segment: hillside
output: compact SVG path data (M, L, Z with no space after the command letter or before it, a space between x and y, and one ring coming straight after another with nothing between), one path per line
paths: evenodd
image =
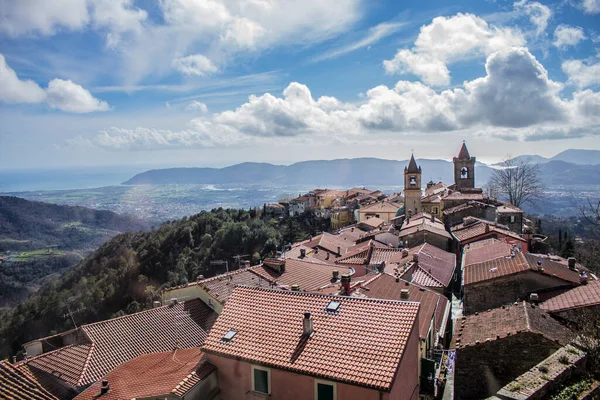
M210 276L222 271L211 269L210 260L229 260L230 265L235 265L233 255L248 254L254 262L279 248L284 243L292 242L328 228L318 221L304 218L264 220L256 217L254 212L218 209L164 224L148 232L126 233L116 236L102 246L73 269L62 275L59 279L46 283L30 298L13 310L0 312L0 357L17 352L22 344L32 339L72 328L72 320L64 317L68 310L78 310L74 317L76 324L89 323L132 312L151 306L153 300L158 298L160 288L185 283L195 279L199 273Z
M558 161L562 161L575 164L582 165L595 165L600 164L600 151L596 150L576 149L568 149L554 156L549 160Z
M356 158L354 159L320 160L299 162L288 166L275 165L266 163L244 163L222 168L177 168L154 170L147 171L136 175L123 184L127 185L164 184L259 184L280 185L289 184L302 185L347 187L358 186L388 186L394 183L402 185L404 167L408 164L407 160L398 161L373 158ZM418 164L423 169L423 182L431 180L449 182L453 181L453 165L450 161L440 160L417 159ZM483 185L488 179L493 170L483 164L476 164L476 178L478 183Z
M49 278L71 268L103 243L121 232L130 230L135 231L148 228L146 223L134 218L119 215L113 212L94 210L82 207L64 206L27 200L15 197L0 196L0 307L11 307L22 301Z

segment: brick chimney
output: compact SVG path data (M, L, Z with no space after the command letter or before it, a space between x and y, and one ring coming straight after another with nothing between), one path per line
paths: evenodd
M400 295L401 299L406 300L409 298L409 289L401 289L401 291Z
M350 289L351 277L349 274L343 274L341 278L341 285L345 294L349 294L350 293Z
M300 249L300 258L305 258L306 256L306 250L304 249Z
M314 333L312 317L310 312L306 312L304 313L303 324L303 336L311 337L310 336Z

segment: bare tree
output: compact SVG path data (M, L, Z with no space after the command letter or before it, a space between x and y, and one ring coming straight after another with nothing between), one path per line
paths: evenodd
M590 198L587 199L587 204L582 204L580 207L580 212L583 217L591 224L597 227L600 226L600 199L597 204L594 204Z
M536 199L540 198L543 192L543 186L538 165L533 163L531 158L507 158L501 164L500 168L494 170L488 184L491 187L495 188L499 194L505 196L510 204L519 207L525 203L533 204Z

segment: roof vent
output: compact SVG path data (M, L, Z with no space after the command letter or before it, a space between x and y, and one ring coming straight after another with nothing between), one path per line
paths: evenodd
M161 306L161 302L159 301L153 301L153 308L157 308Z
M350 294L350 286L351 278L350 274L343 274L341 278L341 285L343 289L345 294Z
M314 333L312 317L310 312L306 312L304 313L303 326L303 335L309 337Z
M539 301L539 297L537 293L531 293L530 296L530 302L535 304L536 303Z
M401 291L400 295L401 299L407 300L409 297L409 289L401 289Z
M237 333L237 331L230 329L229 331L225 333L225 334L221 340L221 342L230 342Z
M101 384L100 392L100 396L101 396L109 392L110 388L110 385L108 381L107 380L103 380Z

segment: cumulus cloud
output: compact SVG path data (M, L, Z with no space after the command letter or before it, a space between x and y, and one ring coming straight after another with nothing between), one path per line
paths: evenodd
M287 141L310 139L320 142L327 141L345 142L381 132L403 134L442 132L465 130L512 140L542 140L600 134L600 94L589 90L574 93L572 99L561 99L562 84L550 80L547 71L526 48L511 48L493 53L486 58L486 76L464 83L462 87L438 91L420 82L399 81L393 88L381 85L368 90L361 104L345 103L333 97L323 96L315 99L307 86L296 82L291 82L279 97L269 93L259 96L250 96L249 100L238 108L193 119L186 131L174 132L139 128L133 131L114 129L100 133L92 140L99 146L115 149L162 148L180 147L189 145L203 147L242 145L275 138Z
M563 62L561 66L563 71L568 77L568 82L573 84L581 88L587 87L600 84L600 62L594 62L591 60L584 61L580 60L568 60Z
M109 105L105 102L94 98L89 91L69 80L53 79L49 84L46 90L48 105L52 108L59 109L63 111L77 113L86 113L100 111L106 111L110 109Z
M7 103L39 103L45 101L45 92L34 82L30 80L20 80L14 70L7 65L5 58L1 53L0 56L0 87L2 88L0 91L0 100L1 100Z
M218 70L216 66L206 56L199 54L178 58L173 61L173 67L183 74L188 75L205 76L214 73Z
M583 0L582 5L585 12L591 14L595 14L600 13L600 0Z
M384 66L387 73L412 73L420 77L425 83L435 86L448 85L450 81L450 74L447 65L452 62L475 56L484 56L497 51L524 44L524 40L520 32L509 28L501 28L489 25L485 20L474 15L460 13L451 17L437 17L433 19L431 24L422 26L412 49L400 49L393 59L384 61Z
M553 45L558 48L562 49L566 48L570 46L576 46L580 42L586 39L583 28L579 27L574 27L567 25L562 24L555 28Z
M192 101L185 107L186 111L198 111L202 113L206 113L208 112L208 108L205 103L204 103L197 101Z
M94 98L89 91L69 80L55 79L49 82L48 88L44 90L36 83L30 80L20 80L14 70L8 66L3 55L0 53L0 86L2 89L0 92L0 100L7 103L46 103L52 108L59 109L66 112L85 113L110 110L110 106L105 102Z
M522 1L514 2L514 6L516 10L524 12L528 16L530 20L536 27L536 35L540 35L545 32L546 28L547 28L549 19L552 17L552 11L546 6L538 2L531 2L527 0L520 0Z

